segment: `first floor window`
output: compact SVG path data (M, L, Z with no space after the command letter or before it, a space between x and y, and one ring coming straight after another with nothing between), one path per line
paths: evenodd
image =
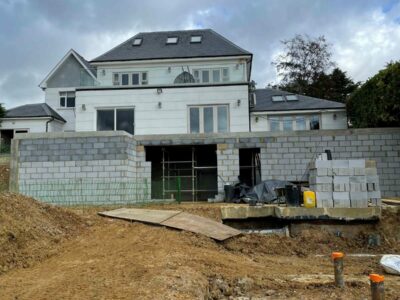
M213 83L228 82L229 80L229 69L227 68L214 68L210 69L199 69L193 70L193 76L196 83Z
M228 132L229 125L228 106L226 105L213 105L211 106L197 106L189 107L189 127L190 133L209 133L224 132Z
M320 128L320 120L318 115L314 115L310 116L310 129L313 130L319 130Z
M60 107L63 108L74 108L75 106L75 92L60 92Z
M148 84L148 76L147 72L131 72L129 73L113 73L113 85L133 86L140 85L144 85Z
M111 109L101 109L97 110L97 131L104 131L123 130L131 134L134 134L134 108L113 108Z

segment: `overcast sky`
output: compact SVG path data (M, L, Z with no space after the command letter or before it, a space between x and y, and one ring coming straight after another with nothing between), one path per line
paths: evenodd
M204 28L212 28L235 43L254 54L253 67L253 78L257 83L257 87L264 87L267 83L276 81L276 74L271 62L282 49L280 41L292 37L296 34L307 34L314 37L324 34L333 47L334 61L356 81L364 81L381 69L391 60L399 60L400 52L400 1L350 0L341 1L327 0L294 0L290 1L276 0L253 1L213 0L182 0L154 1L116 0L112 1L94 0L72 0L68 1L46 0L0 0L0 102L9 108L25 103L44 102L44 94L38 86L41 81L70 48L74 49L88 60L92 59L132 36L141 31L174 30Z

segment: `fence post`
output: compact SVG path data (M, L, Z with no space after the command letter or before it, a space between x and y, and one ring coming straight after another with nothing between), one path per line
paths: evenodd
M177 194L176 199L178 203L181 203L181 178L179 175L177 178Z

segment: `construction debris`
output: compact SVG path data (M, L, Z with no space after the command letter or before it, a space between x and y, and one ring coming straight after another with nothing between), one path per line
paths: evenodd
M240 231L204 217L198 216L180 211L159 210L141 209L132 209L123 208L115 210L102 212L98 212L99 215L109 217L133 221L138 221L146 223L155 224L192 232L204 235L219 241L223 241L234 236L241 234Z
M385 272L395 275L400 275L400 255L383 255L380 261L380 265L384 268Z

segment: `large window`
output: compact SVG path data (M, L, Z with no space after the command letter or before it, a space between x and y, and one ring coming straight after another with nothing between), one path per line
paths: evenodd
M189 133L205 133L228 132L229 126L229 122L228 105L214 105L212 106L193 106L189 107Z
M148 84L148 77L147 72L131 72L129 73L113 73L113 85L130 86L140 85L144 85Z
M280 122L279 117L270 117L269 119L270 131L279 131L280 129Z
M283 117L283 130L286 131L292 131L293 129L293 120L291 116L287 116Z
M75 92L60 92L60 108L74 108L75 106Z
M200 83L213 83L228 82L229 80L229 69L227 68L215 68L211 69L198 69L193 71L193 76L195 80L195 82Z
M97 109L97 131L119 130L123 130L131 134L134 134L134 108L113 108L109 109Z
M296 119L296 130L306 130L306 121L304 116L297 116Z

